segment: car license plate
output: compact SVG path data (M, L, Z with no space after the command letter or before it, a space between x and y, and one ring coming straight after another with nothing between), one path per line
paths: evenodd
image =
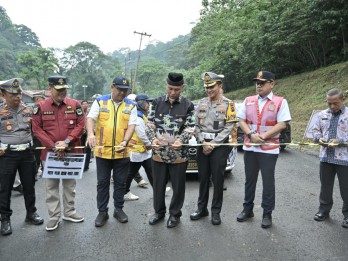
M195 161L190 161L189 160L187 169L197 169L197 162Z

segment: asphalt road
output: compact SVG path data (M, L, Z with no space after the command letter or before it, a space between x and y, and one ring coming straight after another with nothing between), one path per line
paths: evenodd
M63 220L58 229L51 232L45 231L45 225L39 226L28 225L24 222L25 214L23 197L14 191L12 198L12 208L14 212L12 218L13 234L5 237L0 236L0 261L13 260L348 260L348 230L341 227L343 217L341 212L342 202L336 181L334 192L334 206L329 220L319 223L312 219L318 208L319 184L319 171L318 157L287 148L279 157L276 172L276 208L273 214L273 227L266 230L261 228L262 207L260 207L261 201L262 183L260 177L255 201L254 218L244 223L238 223L235 218L242 209L244 186L244 176L243 153L238 153L236 165L231 176L227 177L225 182L228 188L224 193L224 202L221 215L223 223L219 226L213 226L209 217L196 221L190 221L189 216L196 208L198 193L198 183L196 177L189 176L186 185L186 196L180 226L168 230L165 221L153 226L148 225L149 216L153 214L151 189L141 189L133 183L130 191L141 197L138 201L126 202L124 210L129 215L129 223L122 224L112 217L112 201L109 202L110 218L104 227L96 228L93 223L97 214L96 203L96 179L94 161L90 169L77 184L76 208L85 216L85 222L76 224ZM47 220L47 211L45 205L44 180L39 180L36 184L38 212ZM168 206L172 194L171 190L166 197Z

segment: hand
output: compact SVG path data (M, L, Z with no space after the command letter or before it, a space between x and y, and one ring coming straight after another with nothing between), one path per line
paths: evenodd
M92 149L94 149L97 143L96 144L96 139L95 135L91 135L87 137L86 145L87 145Z
M328 147L330 148L334 148L338 146L338 142L339 143L337 139L333 139L329 141Z
M208 155L213 151L214 147L210 142L203 142L202 145L203 143L202 149L203 147L203 153L206 155Z
M118 153L123 152L127 146L127 141L123 141L116 147L115 147L114 151Z
M57 141L55 144L55 148L52 150L56 153L60 152L64 152L67 147L68 147L68 143L67 145L64 141Z
M172 144L170 146L172 149L177 151L182 149L182 143L178 140L177 140Z
M151 145L153 150L159 150L160 148L160 141L157 139L155 139L153 140Z
M263 143L265 142L265 138L261 136L257 133L255 133L251 135L251 141L254 143Z
M328 147L327 141L322 138L320 138L318 142L319 142L320 145L324 147Z
M57 154L59 159L61 159L65 157L66 156L66 152L64 151L56 151L55 153Z
M0 156L3 156L5 154L5 150L0 150Z

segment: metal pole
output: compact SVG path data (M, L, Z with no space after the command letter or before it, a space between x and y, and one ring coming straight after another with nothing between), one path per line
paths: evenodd
M85 85L82 85L82 86L84 90L84 100L86 100L86 88L89 86Z
M136 89L136 76L139 64L140 59L141 49L142 40L143 36L146 36L151 37L151 35L150 35L145 32L146 33L141 33L134 31L135 34L139 34L141 35L139 48L138 52L138 56L136 68L134 74L132 90L132 93L135 93Z

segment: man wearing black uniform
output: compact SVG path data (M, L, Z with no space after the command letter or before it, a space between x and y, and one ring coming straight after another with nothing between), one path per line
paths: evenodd
M169 73L166 86L167 94L154 100L152 104L152 110L148 117L146 132L153 149L153 178L154 204L155 214L150 218L149 224L154 225L164 218L166 213L165 196L166 185L170 177L173 190L173 196L169 208L170 216L167 223L167 228L172 228L178 225L182 214L181 210L185 196L185 187L187 163L187 146L182 146L182 144L187 144L193 131L194 123L193 119L194 107L193 103L180 95L184 88L184 81L182 73Z
M43 220L36 212L35 201L36 201L34 185L35 185L35 162L34 151L29 149L33 144L31 129L31 124L32 110L24 105L21 101L22 90L21 86L23 79L19 78L16 78L4 81L0 81L0 87L2 95L5 100L4 104L0 106L0 203L1 225L1 235L8 235L12 233L10 218L13 212L10 207L11 193L17 170L23 187L23 193L25 202L26 212L27 212L25 221L32 224L37 225L43 224Z
M236 121L236 112L234 103L222 95L222 81L224 76L209 72L201 74L204 81L204 86L208 97L201 99L198 105L195 116L196 123L195 127L196 139L202 146L197 148L197 159L200 184L198 202L198 209L194 213L190 215L191 220L196 220L209 215L207 207L209 195L209 182L211 174L214 187L214 193L211 208L213 225L221 225L221 220L220 215L223 199L223 192L224 174L227 163L228 156L231 151L231 146L219 146L219 144L229 143L228 142L233 126Z

